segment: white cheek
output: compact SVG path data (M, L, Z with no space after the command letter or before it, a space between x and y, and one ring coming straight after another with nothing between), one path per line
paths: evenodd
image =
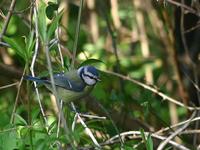
M97 81L88 77L84 77L84 80L87 85L94 85L96 82Z

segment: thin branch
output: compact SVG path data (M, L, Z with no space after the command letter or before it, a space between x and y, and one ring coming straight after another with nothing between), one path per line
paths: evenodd
M96 146L99 148L101 147L94 136L92 132L87 126L83 120L80 116L75 107L73 102L71 102L71 107L72 105L73 111L75 111L76 112L75 117L75 118L74 122L76 122L77 119L79 119L82 125L85 129L86 134L89 136L95 145ZM74 125L72 126L74 129L75 125L75 123L73 123Z
M120 134L120 136L124 137L129 136L129 138L133 138L139 135L141 139L141 132L139 131L126 131L128 132L124 132ZM161 140L165 140L167 138L163 136L162 136L152 133L148 132L144 132L145 136L148 136L149 135L154 138ZM181 150L189 150L188 148L171 140L170 139L169 144L170 144L177 148ZM118 135L114 136L102 144L106 145L112 143L114 140L119 138L119 135Z
M0 35L0 41L2 41L3 35L4 35L6 31L11 17L16 3L16 0L12 0L11 3L8 13L6 17L6 19L1 32Z
M198 29L199 27L200 29L200 23L199 23L194 26L184 31L184 34L186 34L193 31L194 30Z
M163 98L163 100L167 100L177 105L185 108L192 111L195 110L200 110L200 107L194 107L188 106L182 103L177 100L172 98L161 92L157 89L148 85L138 81L127 76L121 75L121 74L110 71L103 71L106 73L116 76L125 80L131 81L132 82L150 91Z
M105 3L100 3L102 15L106 22L107 27L108 31L108 32L110 35L112 40L112 44L113 50L116 60L116 70L118 74L120 71L120 64L118 52L116 38L116 34L114 30L111 25L111 23L107 14L105 10L106 6L106 5L103 4ZM121 87L123 87L122 85Z
M72 131L76 130L75 129L76 124L77 120L78 116L77 118L78 113L75 113L75 114L72 124Z
M36 4L35 4L33 8L34 17L35 23L35 36L36 40L34 53L32 59L31 65L30 68L31 74L34 78L35 77L34 68L36 60L38 54L39 46L39 37L38 22L38 14ZM45 122L45 125L48 126L48 121L44 112L43 105L42 107L41 99L39 93L39 91L37 87L37 84L34 80L33 84L34 82L34 86L35 88L36 94L38 101L41 113L42 113L43 118Z
M64 129L66 133L67 140L71 141L70 137L69 136L69 131L70 131L67 125L66 120L65 121L64 115L61 108L60 107L59 101L58 99L58 95L55 84L53 75L53 71L52 67L51 62L49 51L48 44L46 43L44 43L45 47L43 48L45 48L45 52L47 61L47 65L50 77L51 84L52 90L52 92L56 99L56 104L58 108L59 114L61 117L62 122L64 126ZM72 143L74 142L70 143L73 145Z
M64 63L63 56L61 50L61 46L59 36L59 31L60 27L59 29L59 23L57 23L57 27L56 32L55 32L58 43L57 42L58 46L58 50L59 52L60 58L62 69L64 69ZM58 9L56 13L58 16ZM57 4L58 2L58 0L57 0Z
M196 92L200 92L200 88L198 84L197 85L198 82L197 81L193 81L189 75L184 71L182 71L188 80L192 83L193 87L198 91Z
M197 16L200 16L200 14L194 9L190 7L189 7L186 5L173 0L165 0L168 2L176 6L181 7L193 14Z
M75 39L73 47L73 53L71 65L71 68L75 68L74 67L76 56L77 48L79 36L80 28L80 24L82 11L83 5L84 0L81 0L79 8L78 18L77 22L76 27Z
M120 63L118 52L116 38L116 34L114 30L115 29L112 29L111 23L110 23L108 15L105 10L106 9L107 11L105 3L101 2L99 3L101 4L100 7L102 9L100 9L103 16L106 22L107 28L112 40L112 44L113 50L115 57L116 61L116 65L115 68L117 73L120 73L121 68ZM120 89L122 93L125 93L123 80L120 79L119 81L120 85ZM124 143L119 134L119 137L122 150L124 146ZM118 129L116 127L116 131L119 133Z
M60 57L61 64L62 68L62 71L64 71L64 63L63 56L61 50L61 46L59 36L59 23L57 23L57 28L55 32L56 36L58 49ZM60 114L62 113L59 113L58 117L57 132L57 139L59 136L61 122L61 115ZM60 103L60 107L62 112L63 105L63 102L61 98ZM56 13L58 16L58 9ZM58 4L58 1L57 2Z
M68 126L67 125L66 121L64 117L64 113L63 113L61 108L60 106L59 99L55 84L53 74L52 66L50 58L49 50L48 45L48 43L43 43L44 45L45 51L47 62L48 72L49 70L51 84L52 90L53 95L55 96L56 102L57 107L59 112L58 112L61 118L62 123L64 127L63 127L64 129L66 138L72 147L72 149L76 149L75 148L74 142L73 142L71 137L69 137L69 135L70 131Z
M186 130L180 133L181 134L200 134L200 129L196 129L192 130Z
M107 117L102 117L98 116L85 114L79 113L79 117L80 116L87 118L94 119L98 119L105 120L106 118Z
M59 137L60 127L61 126L61 116L60 113L58 113L58 123L57 123L57 126L58 128L57 129L56 137L58 138ZM60 100L60 107L62 112L62 108L63 108L63 101L62 100ZM59 112L59 111L58 111Z
M169 141L175 137L184 130L190 125L191 121L194 117L196 115L196 111L194 111L190 118L188 122L184 124L181 128L178 129L172 134L168 137L158 146L157 150L163 150L165 146L169 143Z
M172 125L169 127L167 127L156 132L156 134L159 134L164 132L170 129L175 128L179 126L183 125L189 122L199 121L200 119L200 117L195 117L197 118L193 118L192 120L189 119L182 122L180 122L176 124Z
M25 73L26 67L25 67L22 75L18 86L17 94L15 100L14 106L11 117L10 121L11 125L14 121L14 118L17 107L17 106L19 99L19 95L21 87L23 81L23 77Z
M19 82L17 82L3 86L0 87L0 90L14 86L19 84Z

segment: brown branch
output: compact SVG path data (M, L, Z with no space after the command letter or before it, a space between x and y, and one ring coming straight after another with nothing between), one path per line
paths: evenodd
M23 81L23 77L25 73L26 69L25 67L22 75L18 86L17 93L15 100L14 106L12 111L11 120L10 118L10 123L13 124L15 120L15 114L17 107L17 106L19 99L19 95L21 90L21 86Z
M11 87L19 84L19 82L17 82L3 86L0 87L0 90L3 89Z
M196 10L192 8L187 6L187 5L177 2L173 0L166 0L167 2L179 7L183 8L191 13L196 15L199 16L200 16L200 15Z
M184 34L186 34L195 30L199 28L200 28L200 23L199 23L194 26L184 31Z
M122 128L128 130L133 130L131 129L140 130L138 129L143 128L145 130L150 131L150 127L151 129L152 127L138 119L132 118L131 116L127 115L122 115L122 112L116 111L118 110L110 109L109 110L109 114L110 116L103 110L102 109L99 105L98 101L94 100L94 98L89 97L88 96L86 100L85 98L85 104L86 102L87 109L92 111L100 116L106 116L106 118L111 118L114 122L115 123Z
M183 126L178 129L168 137L158 146L157 150L163 150L166 145L175 137L188 127L190 125L191 121L195 116L196 115L196 111L194 111L189 120L189 122L185 123Z
M2 41L3 35L4 35L6 31L11 17L16 3L16 0L12 0L8 13L6 17L6 19L1 32L0 35L0 41Z
M128 132L124 132L120 133L120 136L122 136L125 140L125 137L129 137L129 139L134 139L136 137L141 138L141 132L139 131L126 131ZM169 141L169 145L170 144L178 149L183 150L189 150L188 148L182 145L177 143L174 141L170 139ZM144 132L144 133L146 137L150 135L153 138L161 140L165 140L166 138L166 137L153 133L148 132ZM115 135L117 136L114 136L102 144L106 145L107 143L107 145L113 142L120 137L119 136L119 135ZM136 148L135 146L134 148Z
M104 71L104 72L118 77L124 79L122 80L127 80L134 83L135 84L140 86L152 92L161 97L162 97L163 100L167 100L177 105L185 108L191 111L198 110L200 110L200 107L194 107L188 106L183 103L182 103L175 99L170 97L163 93L159 91L157 91L159 90L155 88L143 83L131 78L127 76L121 75L121 74L109 71Z

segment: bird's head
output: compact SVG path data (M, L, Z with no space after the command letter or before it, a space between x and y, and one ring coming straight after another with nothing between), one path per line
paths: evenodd
M92 66L83 66L78 69L78 74L84 82L86 84L90 86L91 86L95 85L99 80L100 82L98 70L94 67Z

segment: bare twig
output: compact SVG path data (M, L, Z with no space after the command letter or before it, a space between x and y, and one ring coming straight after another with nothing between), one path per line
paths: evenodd
M32 59L31 65L30 68L31 74L34 78L35 77L34 68L36 60L38 54L39 44L39 37L38 22L38 15L36 3L33 8L34 17L35 23L35 36L36 40L34 53ZM37 87L37 84L34 80L33 84L34 82L34 85L38 101L40 109L41 112L46 125L47 127L48 125L48 121L45 115L45 113L42 105L41 100L39 93L39 91Z
M78 18L76 28L75 39L73 47L73 55L71 65L71 69L74 68L75 61L76 57L76 53L77 49L78 41L80 29L80 24L82 11L84 0L81 0L79 8Z
M2 41L3 35L4 35L6 31L11 17L16 3L16 0L12 0L11 3L8 13L6 17L6 19L1 32L0 35L0 41Z
M73 148L75 148L74 143L73 143L71 138L69 136L70 131L68 126L67 125L66 121L64 117L64 115L60 106L59 102L58 95L55 85L53 74L52 66L49 53L48 43L43 43L44 45L45 51L47 62L48 72L49 70L51 84L52 90L53 95L55 96L57 108L58 108L59 114L61 118L62 123L64 127L64 130L66 134L65 134L67 139L70 143Z
M59 27L59 23L57 23L57 28L55 33L56 35L56 37L58 41L57 45L58 43L58 49L60 57L60 58L62 69L64 69L64 63L63 56L61 50L61 46L59 36L59 32L60 28ZM57 16L58 14L58 9L57 11ZM57 2L58 4L58 1Z
M200 129L196 129L192 130L186 130L180 133L181 134L200 134Z
M112 28L108 15L105 10L107 10L106 7L106 5L102 2L100 2L100 6L101 10L100 10L106 22L107 28L112 40L112 44L113 50L115 56L116 62L115 68L117 73L120 73L121 68L120 63L118 52L117 46L116 35L115 30ZM121 80L119 80L121 93L125 93L123 80L119 79ZM120 136L120 133L119 136L121 149L123 149L124 145L124 143ZM119 133L118 129L113 122L112 120L110 117L110 119L112 122L112 123L114 126L117 132ZM103 108L101 105L100 106Z
M164 99L162 100L167 100L177 105L185 108L192 111L195 110L200 110L200 107L194 107L188 106L180 102L175 99L174 99L159 91L157 91L159 90L155 88L143 83L131 78L127 76L121 75L121 74L110 71L103 71L106 73L111 74L118 77L123 79L126 80L130 81L150 91L158 95Z
M129 138L133 138L137 136L140 136L141 139L141 132L139 131L130 131L126 132L120 133L120 136L124 137L129 136ZM152 133L148 132L144 132L144 133L147 137L149 135L154 138L161 140L165 140L167 138L163 136L162 136ZM181 150L189 150L188 148L175 142L171 140L170 139L169 144L170 144L177 148ZM102 144L104 144L104 145L112 143L114 140L119 138L119 135L117 135L111 138Z
M0 87L0 90L14 86L19 84L19 82L17 82L3 86Z
M94 119L98 119L105 120L106 118L107 117L103 117L92 115L79 113L79 117L80 116L87 118Z
M181 7L193 14L198 15L196 16L200 16L200 14L198 14L198 12L194 9L190 7L189 7L186 5L182 3L176 2L178 1L170 0L165 0L168 2L179 7Z
M196 117L191 120L189 119L182 122L176 123L178 124L171 125L171 126L160 130L155 133L158 134L159 134L173 128L183 125L189 122L199 121L200 119L200 117Z
M184 34L186 34L193 31L194 30L198 29L199 27L200 29L200 23L199 23L194 26L184 31Z
M56 38L58 42L57 41L58 46L58 50L59 52L60 58L62 69L63 72L64 70L64 63L63 56L61 50L61 46L59 36L59 25L57 22L57 28L55 34L56 34ZM59 112L58 118L57 133L57 139L59 136L61 122L61 116ZM60 103L60 107L62 111L63 106L63 102L61 98ZM58 16L58 9L56 13L57 13ZM58 4L58 1L57 2Z
M57 138L59 137L59 132L60 132L60 125L61 125L61 116L60 113L58 113L58 124L57 124ZM62 108L63 108L63 101L62 100L60 100L60 107L62 111ZM59 111L58 111L59 112Z
M104 18L105 19L108 31L108 32L110 35L112 40L112 44L113 50L116 60L116 70L118 74L120 71L120 62L118 52L116 38L116 34L114 29L112 28L111 23L107 14L105 10L106 6L106 5L103 4L105 3L100 3L101 5L100 4L101 8L101 11ZM121 86L119 87L123 87L122 84L121 80L120 82Z
M77 120L78 116L77 118L78 113L75 113L75 114L72 124L72 131L76 130L75 129L76 124Z
M157 150L163 150L165 146L169 143L169 141L175 137L185 129L188 127L191 122L191 121L194 117L196 115L196 111L194 111L190 118L188 122L184 124L181 128L178 129L172 134L168 137L158 146Z
M14 106L11 117L10 121L11 125L14 121L14 118L17 106L19 98L20 91L23 80L23 77L25 73L26 68L25 66L23 73L23 74L20 80L18 87L17 94L15 100Z
M73 102L71 102L71 105L74 111L76 112L75 117L73 124L75 125L71 126L74 128L75 126L76 119L80 119L78 120L80 121L82 125L85 129L86 134L89 135L96 147L97 146L99 149L101 147L94 136L92 132L87 126L83 120L80 116L75 107Z

